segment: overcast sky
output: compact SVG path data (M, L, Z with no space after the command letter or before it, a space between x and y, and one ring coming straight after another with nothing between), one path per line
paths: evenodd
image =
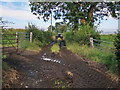
M40 29L41 28L47 29L47 28L50 24L50 20L47 22L42 21L44 20L38 20L36 16L31 13L30 7L28 1L29 0L18 0L20 2L17 2L17 0L4 0L0 0L0 17L3 17L3 20L7 20L8 21L16 23L15 24L11 24L7 25L10 26L12 28L25 28L26 25L27 27L28 22L32 22L32 23L37 25ZM115 32L118 28L118 20L116 20L110 17L109 18L105 17L109 20L103 20L98 29L101 30L103 30L103 32ZM55 21L53 18L53 25L55 25L55 22L59 22L63 20L59 20Z

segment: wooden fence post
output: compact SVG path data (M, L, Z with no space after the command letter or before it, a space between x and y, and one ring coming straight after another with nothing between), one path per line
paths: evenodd
M90 37L90 42L92 47L94 47L93 41L93 37Z
M16 46L17 46L17 44L18 32L16 32ZM17 48L17 47L16 47L16 48Z
M2 31L0 29L0 81L2 81ZM2 83L0 83L0 89L2 90Z
M16 52L18 52L18 48L19 42L19 36L17 31L16 34L16 50L17 48Z
M30 32L30 43L32 43L32 32Z

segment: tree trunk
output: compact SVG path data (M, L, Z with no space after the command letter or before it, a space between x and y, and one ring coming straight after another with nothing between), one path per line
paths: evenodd
M93 17L93 13L95 8L98 3L99 2L96 2L92 3L92 4L89 9L88 11L88 15L87 19L88 17L87 21L91 21L90 24L91 25L93 25L94 20L92 19Z
M80 18L75 16L78 16L79 11L78 7L79 9L79 7L78 3L74 2L72 3L74 3L73 10L74 10L73 17L76 17L74 19L74 29L73 27L74 31L74 34L78 31L79 19Z
M79 23L77 17L74 22L74 34L75 34L77 30L78 32L78 27Z

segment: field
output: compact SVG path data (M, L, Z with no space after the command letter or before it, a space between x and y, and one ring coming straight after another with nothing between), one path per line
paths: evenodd
M101 35L100 39L102 40L100 41L106 41L104 42L97 41L100 42L100 46L98 43L94 43L94 47L95 45L98 49L99 48L110 51L114 52L115 48L114 50L115 46L114 45L115 36L117 35L111 35L113 34L109 35Z
M116 35L111 35L113 34L109 35L101 35L101 40L106 41L113 42L115 38Z
M114 42L115 36L117 35L101 35L101 40L104 41L110 42ZM101 43L101 45L105 45L110 47L114 47L114 45L109 43Z

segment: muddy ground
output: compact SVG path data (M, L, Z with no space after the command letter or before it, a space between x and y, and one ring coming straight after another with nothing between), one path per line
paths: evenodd
M114 77L113 77L106 72L108 72L108 68L106 66L93 61L89 60L82 56L77 54L75 54L65 48L61 48L63 49L58 53L52 53L50 49L51 48L45 47L39 52L38 52L19 50L19 54L13 53L7 57L8 58L3 61L7 62L10 66L11 65L13 70L9 70L6 72L3 71L3 82L4 80L3 88L107 88L109 87L114 88L118 88L118 78ZM11 79L9 78L12 78L12 81L10 81ZM45 59L46 57L46 61Z

